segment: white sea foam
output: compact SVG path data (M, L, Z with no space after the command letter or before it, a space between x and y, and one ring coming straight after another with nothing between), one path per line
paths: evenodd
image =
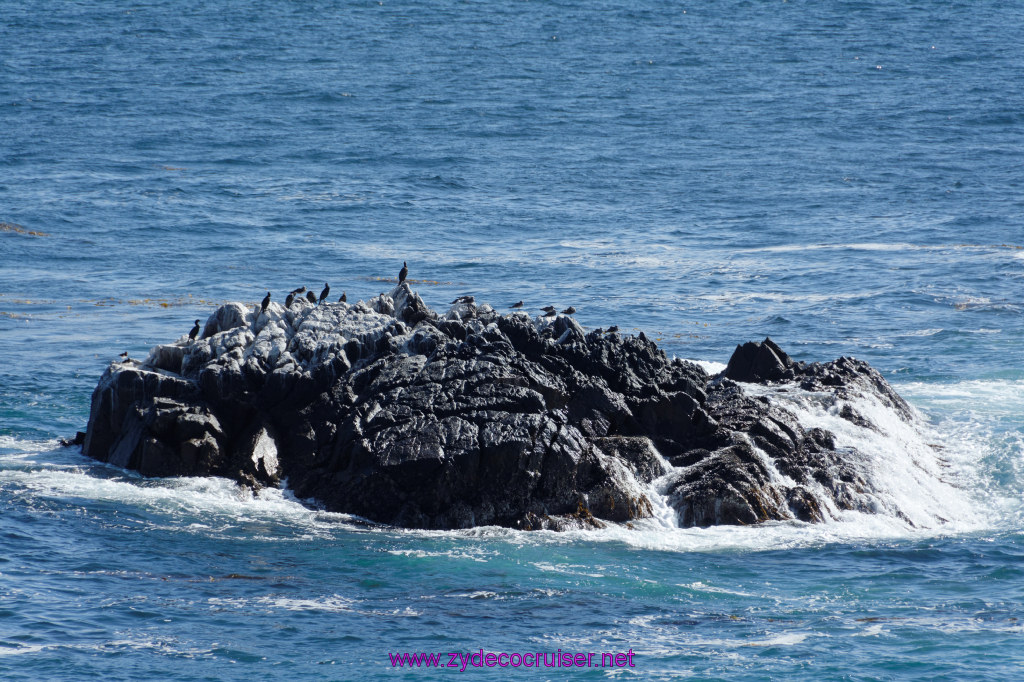
M494 556L494 552L485 552L477 548L469 548L465 550L459 549L440 551L432 551L417 549L388 550L387 553L397 556L402 556L420 558L436 558L468 560L473 562L486 563L490 557Z
M41 440L31 440L19 439L9 435L0 435L0 452L5 450L15 453L36 453L51 450L58 447L59 443L57 439Z
M680 587L697 592L713 594L724 594L748 598L752 598L758 596L751 593L738 591L712 586L701 581L697 581L692 583L677 585Z
M957 469L960 477L980 508L992 518L994 527L1017 526L1024 513L1021 498L1021 486L1024 481L1024 435L1020 428L1021 416L1024 412L1024 379L1001 379L977 380L946 384L912 382L897 386L898 391L933 416L931 429L941 437L942 452Z
M302 599L273 596L264 596L248 598L227 598L211 597L206 602L212 606L227 609L244 609L259 608L269 610L342 612L354 611L359 601L335 594L316 599Z
M0 657L35 653L43 650L48 647L40 645L29 645L25 644L0 642Z
M940 406L951 416L962 415L965 410L978 419L980 425L994 416L1020 415L1024 409L1024 379L999 379L973 380L944 384L917 382L908 382L895 386L901 394L917 403L922 403L926 408Z
M364 600L354 599L337 594L330 594L315 598L297 598L274 595L230 598L210 597L207 602L214 610L235 610L245 612L256 610L269 612L276 611L322 612L333 613L351 612L367 616L404 617L419 617L421 612L409 607L390 609L373 609L364 607Z
M823 250L835 250L844 251L848 250L869 251L887 251L922 250L946 247L929 247L916 245L908 243L868 243L816 244L792 244L744 249L743 252L753 252L784 253Z
M703 369L710 375L715 375L725 370L727 366L725 363L703 360L694 360L686 359L687 362L690 362L699 366Z
M980 381L948 386L920 383L897 388L924 407L941 406L945 417L929 420L924 414L910 424L870 394L850 399L854 409L873 423L877 430L860 427L839 416L843 403L833 404L822 396L789 387L785 393L773 388L746 386L750 393L769 393L796 414L805 428L821 427L835 433L838 447L858 451L874 485L875 513L832 509L835 519L825 523L773 522L751 527L726 526L667 530L665 520L659 516L634 523L634 530L614 526L601 532L573 531L561 535L569 542L588 537L620 541L639 548L669 551L697 551L782 549L838 542L856 542L962 533L1006 525L1020 514L1019 482L1024 479L1024 466L1020 459L1024 437L1012 429L1024 409L1024 381ZM994 489L990 479L1001 473L1004 479L1008 469L1014 485L1009 491ZM1003 417L1008 427L998 441L993 417ZM968 408L981 414L963 414Z
M818 293L783 293L767 291L748 292L740 291L719 291L712 294L696 294L692 298L696 300L706 301L718 304L726 304L733 305L763 302L768 302L784 304L795 304L806 303L821 304L831 302L873 298L879 296L878 291Z
M890 243L880 242L852 242L833 244L792 244L742 249L746 253L756 253L760 252L775 253L783 253L813 251L880 251L884 252L907 251L931 251L935 252L954 251L989 252L1005 253L1010 249L1014 249L1013 258L1024 258L1017 246L1002 244L948 244L926 245L897 242Z
M873 624L861 631L853 633L851 636L867 637L878 636L885 633L881 624Z
M691 647L710 647L730 649L734 648L790 646L802 643L809 637L815 636L820 637L825 635L803 632L784 632L761 638L752 639L730 638L714 638L708 639L697 637L690 639L684 637L683 645Z
M553 564L549 562L533 562L533 566L542 571L595 578L603 578L605 574L593 572L594 567L581 565L569 564Z
M864 428L838 415L844 403L835 403L813 393L788 388L786 392L763 386L748 386L747 391L754 394L772 394L773 399L797 415L804 428L821 428L835 434L837 447L859 453L875 490L873 497L877 513L892 516L904 516L914 527L935 528L951 523L953 528L967 529L980 527L975 504L966 493L954 470L940 451L940 436L922 422L908 423L872 395L861 395L850 405L877 428ZM842 517L845 513L833 509L834 514Z
M0 486L21 488L35 497L78 505L83 501L115 503L150 512L149 522L155 526L202 534L219 534L254 522L268 529L287 525L300 530L299 539L322 536L357 519L348 515L327 513L309 508L298 501L286 490L268 488L255 493L224 478L204 477L149 479L86 459L69 450L39 451L29 443L21 441L23 452L0 455Z
M55 448L55 441L28 441L0 435L0 486L21 488L40 498L78 503L82 500L110 502L146 510L148 522L190 533L219 535L256 522L255 532L281 539L281 528L291 528L290 537L297 540L332 537L338 533L367 532L395 538L445 538L461 544L446 548L391 549L392 554L485 562L494 558L485 545L496 542L522 546L606 542L621 543L640 549L675 552L754 551L960 533L983 529L1011 527L1022 517L1019 482L1024 481L1024 436L1018 427L1024 409L1024 379L995 379L943 384L917 382L898 385L896 389L924 412L918 423L907 424L870 395L855 399L853 407L877 426L877 431L861 428L838 416L839 408L810 393L792 390L774 395L798 416L805 427L821 426L835 433L839 447L853 447L868 460L879 514L833 510L839 519L815 525L790 520L743 527L677 528L676 516L654 484L649 492L655 516L624 526L611 524L607 529L557 532L485 527L456 531L417 531L367 525L353 516L318 511L295 499L287 490L266 489L256 494L220 478L147 479L83 458L73 450ZM550 563L537 569L598 577L599 569ZM709 372L722 368L721 363L704 363ZM470 552L466 540L485 542ZM747 385L750 392L775 390Z
M456 593L445 595L448 598L488 599L493 600L502 600L505 598L495 592L484 590L477 590L469 592Z

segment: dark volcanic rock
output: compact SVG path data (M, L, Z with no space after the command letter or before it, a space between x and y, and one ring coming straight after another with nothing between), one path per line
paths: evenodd
M493 524L530 529L599 526L606 522L625 523L652 515L652 496L663 491L683 525L744 524L783 519L821 520L840 509L868 509L863 493L870 486L854 457L837 450L832 433L803 429L793 414L767 398L748 395L736 381L780 382L841 399L848 392L869 392L909 419L911 410L871 367L847 358L824 364L796 364L770 340L739 346L722 378L711 379L698 365L669 358L647 338L585 332L571 317L533 318L522 312L499 316L491 307L461 298L444 316L431 311L405 282L368 302L312 305L299 298L287 309L274 302L258 317L238 303L223 306L211 315L199 339L155 347L146 361L112 363L95 389L84 449L87 455L153 476L220 475L251 485L275 485L285 478L297 497L314 499L329 509L407 527L456 528ZM868 421L849 409L851 423Z
M794 377L793 372L786 372L794 367L794 361L767 337L763 342L748 342L738 346L730 359L724 372L724 376L735 381L750 382L762 382Z

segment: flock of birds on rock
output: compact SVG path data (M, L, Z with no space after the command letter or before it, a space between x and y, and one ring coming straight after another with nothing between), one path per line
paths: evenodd
M326 300L330 292L330 285L326 283L318 298L313 291L303 286L291 291L287 296L284 304L286 308L290 308L298 296L304 293L307 301L314 305L319 305ZM271 292L268 291L261 304L253 323L267 310L271 300ZM200 320L197 319L188 336L190 344L196 340L200 332ZM466 303L471 304L475 303L475 297L471 295L463 295L452 301L451 305ZM403 261L403 265L398 276L398 283L402 284L406 280L408 273L407 262ZM540 309L544 313L542 317L553 317L558 314L555 307L549 305ZM570 306L560 312L565 315L574 315L577 311L576 307ZM512 309L520 309L524 308L524 302L521 300L508 306ZM337 302L347 302L347 293L343 291ZM608 329L608 333L613 333L619 331L617 326ZM600 333L603 330L596 330Z
M544 313L543 317L552 317L558 314L555 307L550 305L542 308L541 309ZM576 313L577 309L572 306L570 306L561 312L561 314L572 315ZM513 309L520 309L524 307L524 302L521 300L509 306Z

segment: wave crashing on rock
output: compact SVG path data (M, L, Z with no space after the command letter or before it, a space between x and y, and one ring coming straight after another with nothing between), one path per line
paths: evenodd
M222 306L209 317L199 338L154 347L145 361L112 362L93 393L84 451L88 456L152 476L225 476L254 487L287 484L298 498L311 498L326 509L403 527L447 529L494 525L523 529L593 527L634 521L653 515L652 495L663 495L683 527L785 520L824 521L846 510L877 511L870 466L855 450L836 447L834 434L820 428L805 429L782 403L744 390L743 383L771 384L813 391L853 423L873 428L845 399L852 393L869 394L908 421L913 411L870 365L850 358L811 364L794 362L771 340L739 346L722 374L713 377L691 362L670 358L647 337L585 331L570 315L533 318L521 310L504 315L465 296L442 315L430 310L406 282L366 302L314 305L300 298L289 309L273 301L262 314L237 303Z

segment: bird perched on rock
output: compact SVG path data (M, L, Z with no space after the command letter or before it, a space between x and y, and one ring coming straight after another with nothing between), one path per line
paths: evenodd
M407 263L403 260L403 266L399 273L398 280L400 284L404 282L407 276L408 272Z
M200 331L200 320L196 319L193 327L189 334L189 338L190 342L195 341Z
M576 309L572 306L571 306L566 309L562 311L562 314L571 315L577 313Z
M521 300L509 306L513 309L518 309L523 307L525 303Z
M346 291L345 293L344 290L342 294L338 300L338 302L347 302L347 298Z
M556 311L555 307L553 306L548 305L540 309L543 311L547 313L555 313Z
M129 361L128 352L126 351L122 353L121 353L119 357L122 358L121 362L127 362Z
M261 303L261 307L260 312L261 314L265 312L271 300L271 293L268 291Z
M330 291L330 287L328 283L325 283L325 286L320 295L319 299L318 304L323 302L327 297Z
M311 291L307 291L306 298L310 303L315 304L317 303L317 298L315 294Z
M285 305L286 308L290 308L294 300L295 294L290 292L286 298Z
M453 305L460 303L475 303L475 297L471 295L465 295L457 298L450 303Z
M306 286L302 286L290 292L292 295L296 295L304 293L306 290Z
M556 316L557 312L553 309L549 311L546 311L543 316L544 317L552 317Z
M612 325L614 326L609 327L607 331L607 333L615 333L619 332L619 327L616 325Z

